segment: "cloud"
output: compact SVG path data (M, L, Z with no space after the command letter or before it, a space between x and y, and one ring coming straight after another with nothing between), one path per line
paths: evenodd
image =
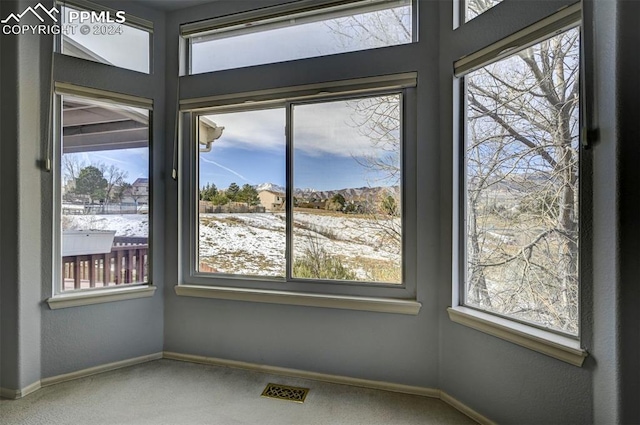
M280 151L284 154L285 146L285 108L276 108L267 110L249 111L207 115L207 117L218 125L225 127L222 136L214 142L215 150L233 147L242 149Z
M207 159L201 156L200 160L207 163L210 163L223 169L233 174L247 182L252 184L256 184L255 183L246 178L242 175L235 171L216 162L212 160Z
M313 156L319 156L325 154L335 155L343 157L361 157L366 154L373 154L372 139L362 134L361 130L354 124L355 112L352 106L346 101L336 101L323 103L294 106L294 149Z
M352 101L336 101L294 106L294 149L312 156L333 155L343 157L358 157L384 155L383 151L375 147L373 140L364 134L363 130L355 124L356 115ZM256 150L268 150L285 154L285 108L267 110L249 111L212 115L207 116L218 125L225 127L222 137L215 142L216 149L228 147Z
M103 159L107 161L116 163L125 164L129 164L129 162L114 158L110 156L93 153L92 156L94 157Z

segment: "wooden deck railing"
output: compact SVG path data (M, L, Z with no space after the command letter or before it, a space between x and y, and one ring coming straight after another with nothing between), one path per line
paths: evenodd
M102 287L144 282L148 281L148 239L144 237L115 237L110 253L100 254L69 256L63 257L63 266L62 270L64 286L63 290Z

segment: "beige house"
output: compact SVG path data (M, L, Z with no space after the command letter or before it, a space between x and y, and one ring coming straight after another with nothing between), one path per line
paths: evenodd
M284 210L285 198L286 198L285 193L268 190L263 190L258 193L261 205L263 205L267 211Z
M149 199L149 178L137 178L132 185L130 189L126 191L122 199L122 203L130 204L143 205L148 205Z

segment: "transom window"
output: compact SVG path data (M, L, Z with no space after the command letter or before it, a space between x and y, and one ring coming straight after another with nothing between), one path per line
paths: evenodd
M410 43L415 40L411 0L396 0L390 1L369 0L365 1L351 1L297 2L294 12L289 5L267 8L249 13L228 16L181 26L182 35L188 39L189 74L193 74L335 54Z
M91 10L81 7L85 4L81 1L77 3L67 1L55 4L61 13L61 30L59 51L64 54L87 60L145 73L151 73L151 52L153 25L151 23L124 13L124 11L106 10Z
M462 0L464 5L463 12L465 22L470 20L478 16L504 0Z
M197 117L198 139L197 161L198 197L196 247L197 257L195 269L198 274L256 276L269 278L398 284L403 282L402 250L403 234L402 205L402 92L394 92L367 96L296 102L267 107L202 113Z

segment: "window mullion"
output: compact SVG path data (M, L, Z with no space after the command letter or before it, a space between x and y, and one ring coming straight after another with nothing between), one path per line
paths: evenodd
M286 118L285 118L286 168L285 172L286 180L286 199L285 206L286 228L285 267L286 265L285 277L286 281L290 281L292 277L293 253L293 163L293 106L291 102L287 102L285 109Z

